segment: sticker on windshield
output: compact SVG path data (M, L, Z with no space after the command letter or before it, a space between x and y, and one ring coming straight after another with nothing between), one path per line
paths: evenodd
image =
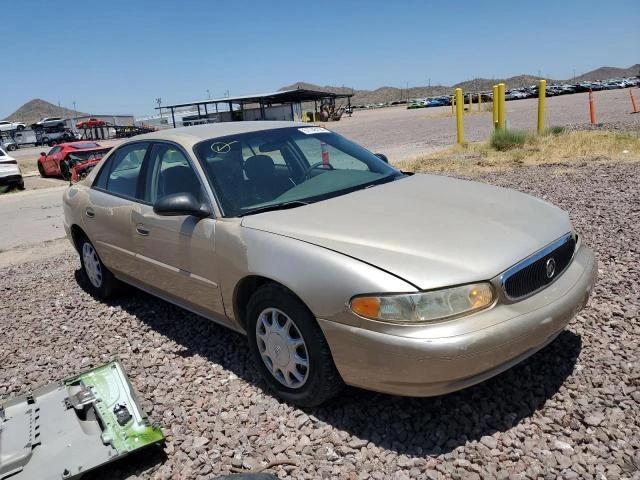
M297 129L303 133L308 135L320 133L330 133L330 131L324 128L320 127L306 127L302 128Z
M231 146L235 143L238 143L238 141L233 141L226 143L220 142L216 142L212 143L210 147L213 152L218 153L227 153L231 150Z

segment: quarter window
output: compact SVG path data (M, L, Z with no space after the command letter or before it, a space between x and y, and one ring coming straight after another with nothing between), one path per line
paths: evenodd
M107 164L100 171L94 185L96 187L117 195L138 200L142 199L142 193L138 187L138 182L144 158L148 147L148 143L136 143L123 146L110 157Z

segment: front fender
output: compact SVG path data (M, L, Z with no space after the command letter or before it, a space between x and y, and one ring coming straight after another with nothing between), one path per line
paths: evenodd
M398 277L376 267L337 252L302 241L281 235L243 227L239 223L222 220L216 224L216 250L219 260L221 290L226 313L232 320L241 325L240 319L235 318L233 301L235 288L243 278L254 275L268 278L281 284L296 294L317 318L348 317L340 314L348 311L348 302L354 295L372 292L416 292L415 287Z

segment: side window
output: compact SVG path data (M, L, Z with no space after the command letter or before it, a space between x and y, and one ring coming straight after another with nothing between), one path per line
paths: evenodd
M151 161L146 180L146 189L145 200L152 204L162 197L173 194L190 193L201 203L206 199L201 184L195 171L183 152L172 144L157 143L152 147L151 156Z
M62 150L62 147L56 146L51 149L47 155L48 156L53 155L57 153Z
M148 143L134 143L120 148L109 158L108 163L103 166L94 183L95 187L105 190L110 193L133 199L142 199L138 187L138 181L144 158L148 147Z

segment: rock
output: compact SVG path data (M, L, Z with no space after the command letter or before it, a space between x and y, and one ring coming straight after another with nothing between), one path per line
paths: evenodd
M480 437L480 442L484 445L490 449L494 449L497 448L497 440L491 436L485 436L487 435Z
M359 449L367 446L369 442L365 439L353 438L348 444L349 447L355 449Z
M598 414L593 414L585 416L584 419L584 423L590 426L596 427L601 424L604 419L605 418L603 414L597 413Z

